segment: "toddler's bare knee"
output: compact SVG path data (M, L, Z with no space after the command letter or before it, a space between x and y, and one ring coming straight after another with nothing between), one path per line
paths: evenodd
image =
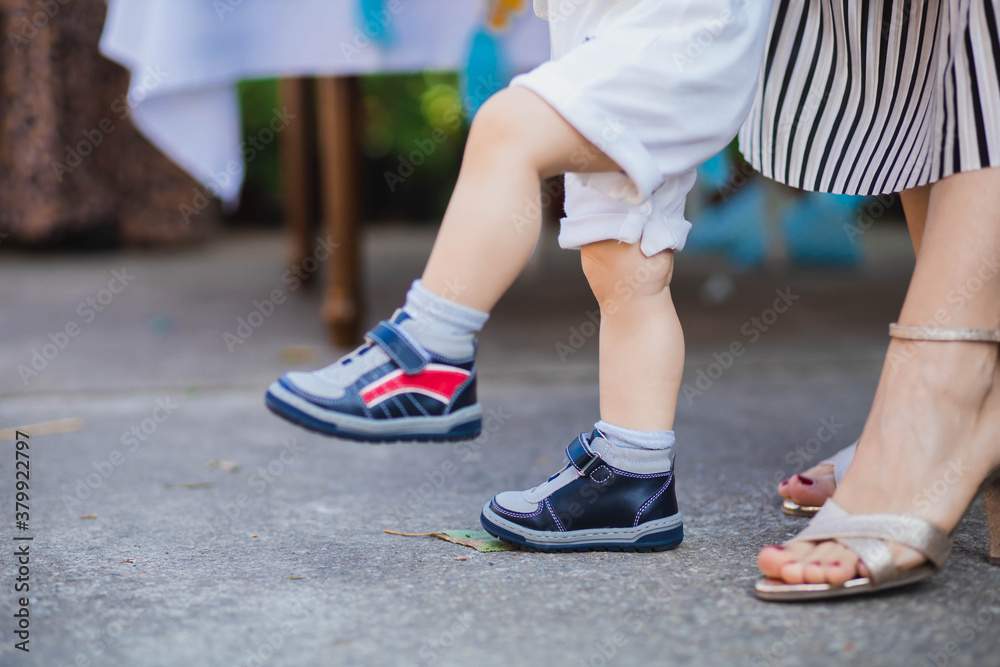
M511 95L511 89L505 89L490 97L478 110L470 128L466 149L466 159L496 158L525 151L527 133L517 104L516 95Z
M626 244L611 240L587 245L581 248L581 260L584 272L595 296L603 310L617 309L642 298L662 296L668 288L672 277L674 260L673 251L667 250L647 258L641 251L638 244Z

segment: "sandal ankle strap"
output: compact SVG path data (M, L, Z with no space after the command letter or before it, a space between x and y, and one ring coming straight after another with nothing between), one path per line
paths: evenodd
M889 326L889 335L895 338L913 340L936 341L952 341L989 342L1000 343L1000 330L988 329L958 328L943 328L908 326L903 326L892 322Z

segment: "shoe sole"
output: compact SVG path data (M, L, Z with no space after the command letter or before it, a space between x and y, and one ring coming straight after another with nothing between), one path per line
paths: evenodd
M924 565L902 573L896 579L879 584L872 583L868 577L859 577L851 580L840 586L834 586L826 583L816 584L788 584L782 581L764 578L755 583L754 595L761 600L776 602L794 602L813 601L864 594L871 594L914 584L933 574L936 570L933 566Z
M438 417L427 416L381 420L375 420L337 413L313 404L287 390L278 383L273 383L265 395L265 404L272 412L283 419L313 432L331 437L375 444L390 444L402 442L451 442L475 438L482 432L480 404L469 406L452 413Z
M484 529L498 539L528 550L553 553L603 551L647 552L670 550L680 545L683 539L682 517L680 513L668 518L645 523L633 528L613 528L556 532L536 531L519 526L497 515L487 503L481 514L481 523Z

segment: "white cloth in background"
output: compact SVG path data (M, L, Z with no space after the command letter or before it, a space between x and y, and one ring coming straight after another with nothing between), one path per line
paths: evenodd
M134 123L164 153L230 205L236 202L243 177L241 125L235 83L242 79L305 75L342 75L430 70L460 70L465 67L471 35L482 23L482 4L465 0L386 0L385 27L394 37L386 47L373 40L357 25L357 0L110 0L101 46L102 53L129 69L132 74L128 101ZM525 71L549 58L548 26L526 11L500 39L510 72ZM374 23L368 32L377 33L385 28Z

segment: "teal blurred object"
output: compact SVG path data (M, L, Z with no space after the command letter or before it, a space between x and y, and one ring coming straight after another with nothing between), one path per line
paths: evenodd
M857 213L865 197L806 192L796 197L779 214L779 226L787 256L791 263L805 267L855 267L864 260L864 248L857 236L848 233L847 228L856 226ZM717 204L711 205L692 220L693 225L684 250L690 253L718 253L724 255L735 269L747 269L763 264L769 255L768 214L768 189L765 179L755 177L748 184ZM698 176L703 192L719 192L731 186L734 171L728 152L723 150L698 168Z
M391 15L384 5L384 0L360 0L359 7L359 27L365 35L377 43L383 46L391 44L394 40L394 33L391 23Z
M172 319L164 315L160 315L152 318L149 322L149 327L152 332L159 335L165 335L170 333L173 328Z
M461 80L464 110L468 118L472 118L484 102L492 95L506 86L510 78L505 65L500 44L496 37L484 28L480 28L472 37L467 65Z
M837 195L807 192L786 207L781 214L781 225L788 257L793 264L801 266L849 267L858 266L864 259L863 246L859 240L850 236L844 229L856 225L858 210L865 198L861 196Z
M758 180L751 183L734 193L731 197L708 209L695 220L683 251L690 253L722 253L736 269L746 269L761 265L766 260L768 253L767 231L764 223L766 212L767 193L762 182Z
M698 167L698 179L705 185L716 190L721 190L731 183L733 171L732 163L726 151L727 150L723 150Z

